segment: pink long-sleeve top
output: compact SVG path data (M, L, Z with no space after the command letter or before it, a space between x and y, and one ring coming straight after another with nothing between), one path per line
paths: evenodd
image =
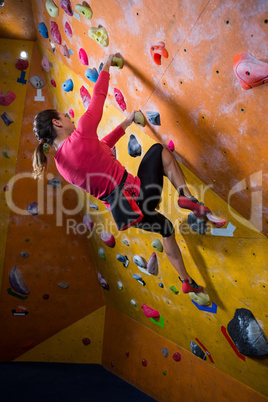
M109 73L102 70L94 87L92 98L87 110L79 120L76 130L61 144L54 157L57 169L67 182L71 183L89 193L94 197L99 198L109 195L122 180L125 170L121 163L115 158L111 149L124 134L125 132L121 126L117 126L111 133L107 135L101 140L98 139L97 128L102 117L104 103L107 95L109 83ZM128 183L132 184L136 195L139 196L140 186L140 181L139 177L133 177L129 172L127 178Z

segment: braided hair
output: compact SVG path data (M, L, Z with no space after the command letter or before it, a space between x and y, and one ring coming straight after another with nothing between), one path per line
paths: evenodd
M47 144L52 146L56 137L57 137L56 131L52 122L53 119L59 120L60 118L58 111L54 109L48 109L41 112L35 116L33 124L33 130L37 139L39 142L39 144L34 152L33 159L33 174L34 178L42 178L47 165L47 158L44 152L43 145L47 143Z

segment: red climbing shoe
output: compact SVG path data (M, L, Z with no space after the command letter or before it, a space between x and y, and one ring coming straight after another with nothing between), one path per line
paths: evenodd
M233 60L233 68L237 78L243 89L247 90L258 86L263 84L268 83L268 63L257 60L253 56L246 52L244 52L236 55Z
M196 283L192 278L192 283L190 284L188 279L186 279L182 281L182 289L183 293L187 293L192 292L197 293L202 292L203 289L202 286L196 284Z
M192 210L194 214L195 214L197 218L201 218L206 216L206 214L211 212L208 208L204 206L192 201L188 198L185 196L180 195L178 201L178 203L179 207Z

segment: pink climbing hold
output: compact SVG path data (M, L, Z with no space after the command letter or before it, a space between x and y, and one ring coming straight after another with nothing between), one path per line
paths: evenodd
M67 45L65 44L60 46L60 50L63 55L64 56L68 58L70 57L69 51Z
M169 149L171 149L169 150L173 152L175 150L175 146L173 141L171 140L170 139L168 146Z
M145 368L147 366L147 362L146 359L144 359L142 360L142 364Z
M266 62L260 61L255 58L250 54L246 52L244 52L236 55L233 60L233 66L234 72L242 88L246 90L259 86L263 84L268 83L268 63Z
M91 96L88 91L83 85L80 89L80 95L82 99L83 104L85 108L88 108L89 105L91 100Z
M50 30L51 35L55 43L61 45L62 41L61 36L57 23L53 21L51 21Z
M98 280L100 284L104 289L109 290L109 285L105 278L99 273L98 274Z
M29 65L29 64L28 60L21 59L17 59L15 66L18 69L22 71L27 69Z
M109 232L103 231L101 234L101 239L105 245L107 245L109 247L113 248L115 245L115 239L113 235L108 233Z
M70 109L69 112L70 117L73 118L74 118L74 113L73 109Z
M69 23L67 22L66 21L64 28L66 35L69 35L67 36L71 37L73 36L72 29Z
M43 68L46 72L49 72L50 68L49 63L49 61L46 55L44 55L42 59L41 64Z
M173 359L177 362L181 361L181 357L180 353L176 352L173 354Z
M8 191L9 191L9 186L7 184L3 189L5 192Z
M15 100L16 96L14 92L8 91L5 95L1 90L0 92L0 105L4 106L8 106Z
M155 252L153 252L148 262L147 267L147 271L151 274L156 274L157 270L157 257Z
M123 96L120 90L116 88L114 88L114 95L116 100L122 111L125 111L126 109L126 104Z
M70 0L61 0L60 2L60 6L69 16L73 16L73 12Z
M145 316L150 318L150 317L154 318L152 317L160 317L160 316L159 312L149 307L144 304L142 306L143 311L145 315Z
M84 65L88 65L88 58L87 54L83 48L82 47L79 51L79 59L80 63Z
M94 223L91 218L89 214L85 214L83 218L83 223L88 231L91 232L92 232L94 227Z
M56 83L54 79L51 79L51 82L52 86L56 87Z

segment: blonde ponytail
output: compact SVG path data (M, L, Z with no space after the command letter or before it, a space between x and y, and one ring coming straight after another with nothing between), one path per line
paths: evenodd
M39 178L43 179L43 175L46 169L47 163L47 158L45 154L43 148L44 143L45 145L45 141L43 140L42 139L38 146L34 152L33 161L33 176L35 179Z

